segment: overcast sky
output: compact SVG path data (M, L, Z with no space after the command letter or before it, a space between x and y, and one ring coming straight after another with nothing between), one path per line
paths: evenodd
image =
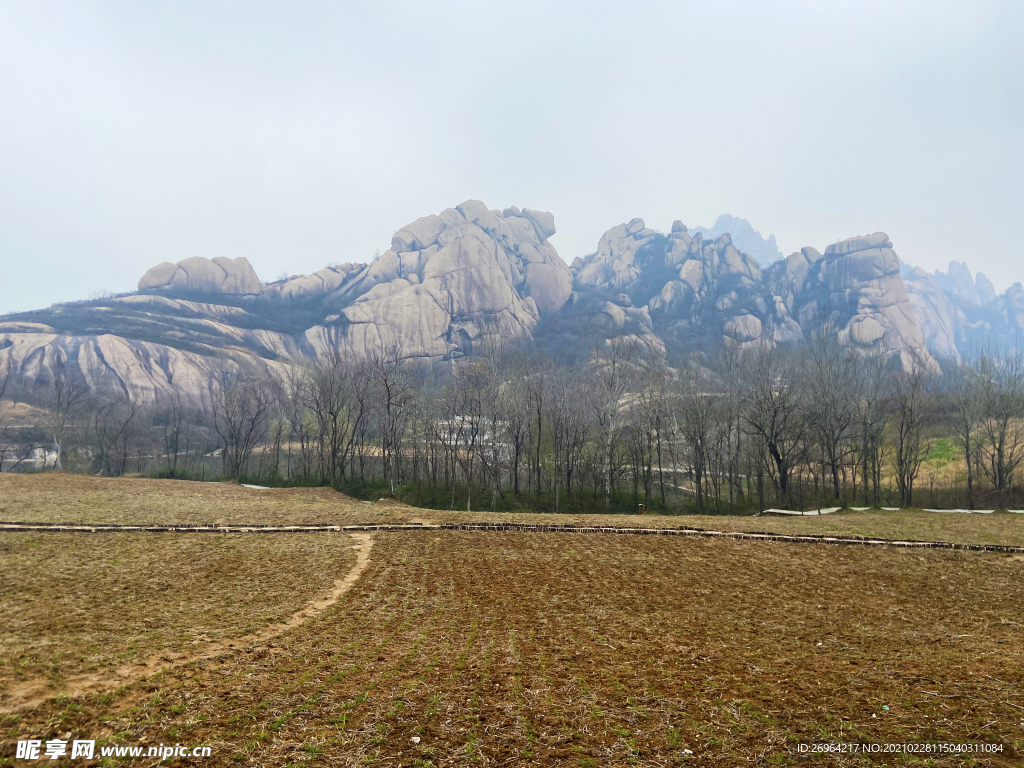
M0 1L0 312L30 309L101 292L132 290L147 267L192 256L247 256L263 280L318 270L329 262L368 261L403 224L468 199L553 211L559 233L551 240L566 262L592 251L605 229L637 216L665 231L677 217L690 226L710 226L721 212L742 216L764 235L774 233L783 252L883 229L904 261L931 269L962 259L1004 287L1024 277L1020 225L1024 203L1024 2L774 0L769 2L395 2L84 2Z

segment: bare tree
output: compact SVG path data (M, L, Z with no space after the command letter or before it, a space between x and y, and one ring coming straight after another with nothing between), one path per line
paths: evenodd
M829 472L834 496L842 506L846 506L845 486L840 477L845 460L850 451L850 444L855 426L855 389L857 378L858 359L856 353L839 344L834 334L827 327L810 342L810 422L815 439Z
M382 341L372 356L372 374L378 397L377 410L384 474L384 478L389 484L392 495L394 493L396 480L400 478L402 454L402 439L407 423L409 407L412 401L412 391L408 377L404 369L401 345L396 340L386 344Z
M678 436L675 459L682 463L693 485L694 500L698 509L704 510L715 493L713 489L716 483L714 477L720 463L714 455L721 443L716 435L722 430L719 384L709 369L696 360L690 360L680 369L672 401L671 417L673 433Z
M344 476L346 461L353 449L355 440L363 421L368 417L370 377L365 366L348 362L336 350L319 360L312 368L302 390L306 409L316 418L315 434L320 479L334 486ZM306 427L300 414L296 414L293 409L290 418L301 440L306 439Z
M882 463L883 437L892 401L892 371L886 356L880 351L861 356L857 369L858 374L855 397L860 458L862 464L865 504L876 506L881 504L880 479ZM872 485L874 493L869 496Z
M127 471L131 450L135 446L139 431L140 409L137 401L126 394L122 397L114 397L100 403L92 412L93 461L93 471L110 477L124 475Z
M966 469L966 490L968 509L975 509L974 486L974 467L979 449L980 433L984 411L977 368L967 363L961 361L944 376L948 407L944 409L945 421L952 431L965 459Z
M9 360L0 361L0 472L2 472L6 453L9 449L7 442L9 428L7 408L5 407L4 398L10 386L12 378L13 366Z
M526 379L526 393L530 411L529 430L529 437L533 467L532 475L536 500L540 501L542 490L542 449L544 438L544 420L546 412L546 402L548 395L548 366L546 360L534 360L532 370Z
M69 370L62 360L54 365L52 379L50 383L47 401L49 413L48 430L52 439L56 456L53 469L63 470L63 457L67 448L67 439L76 417L87 401L90 389L80 374L75 370Z
M177 392L164 407L157 413L156 420L160 428L165 465L168 477L173 478L177 477L180 458L183 453L187 456L194 438L194 408Z
M780 498L791 499L791 476L805 449L804 441L808 426L806 415L807 406L802 362L781 351L761 345L745 353L743 357L744 369L742 402L743 417L749 428L762 443L766 452L765 462L775 481Z
M592 404L595 411L595 422L603 444L603 485L606 511L610 511L610 502L613 472L615 445L622 422L625 396L630 389L635 376L633 361L637 352L635 340L625 338L616 338L596 347L590 365L593 390Z
M927 372L924 366L914 361L909 371L899 371L894 374L892 432L893 451L892 460L901 506L912 506L915 481L927 451L927 446L922 439L923 427L928 413Z
M222 458L225 474L232 479L238 479L246 472L252 453L264 438L273 400L273 389L264 377L254 374L243 376L224 369L209 381L208 386L212 423L222 442Z
M980 356L978 370L978 394L982 408L981 447L982 465L988 478L1001 500L1012 485L1015 473L1024 456L1024 360L1020 352L1015 351L1000 357L993 355Z
M514 495L519 496L521 467L529 440L531 415L526 373L517 366L513 366L507 381L500 385L499 394L504 406L503 410L504 418L503 431L509 446L509 464L510 482Z
M314 441L321 432L317 417L308 407L311 397L310 389L312 377L309 370L296 364L290 367L281 383L277 397L285 419L287 419L289 436L286 473L289 477L293 476L291 459L293 443L297 440L299 444L299 468L298 475L307 480L313 475Z
M579 463L586 438L588 425L583 403L585 398L579 380L565 369L558 369L552 376L549 384L550 394L547 401L548 421L551 432L552 454L552 481L554 492L556 514L560 511L562 479L568 496L571 492L573 475Z

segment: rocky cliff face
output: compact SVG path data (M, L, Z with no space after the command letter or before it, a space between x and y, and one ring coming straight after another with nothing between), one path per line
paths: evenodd
M654 335L679 351L800 342L828 324L844 343L859 349L883 349L899 353L907 365L914 358L937 370L900 274L900 264L885 233L852 238L829 246L823 254L808 247L762 270L755 259L737 249L728 233L707 241L698 232L691 237L682 222L674 222L670 235L661 235L636 218L603 234L595 253L573 262L575 294L571 303L577 313L604 316L610 334ZM936 333L938 346L952 342Z
M939 369L928 349L900 274L900 263L886 234L878 232L871 235L853 238L828 246L825 251L823 268L829 293L827 306L820 306L821 311L829 311L829 322L839 331L839 339L857 347L878 348L898 352L907 368L918 358L934 371Z
M336 349L349 358L364 358L385 347L411 359L440 360L471 356L485 337L532 339L563 360L587 353L589 344L626 336L672 358L692 351L799 343L828 327L853 349L889 351L937 370L936 358L953 358L986 343L1008 348L1024 343L1024 290L1019 283L999 297L982 274L975 276L959 261L932 275L901 264L886 233L877 232L832 244L822 253L810 246L765 266L766 257L749 254L739 238L760 248L768 244L741 219L720 217L717 233L693 232L677 220L666 235L635 219L605 231L593 253L566 267L549 241L556 231L552 214L513 207L498 211L472 200L438 214L420 218L395 232L390 249L369 263L334 264L318 272L262 284L247 259L195 258L154 266L140 279L138 294L66 305L0 318L0 363L10 362L19 381L46 383L60 367L78 371L95 390L122 391L149 402L182 393L201 400L212 376L221 368L258 368L274 375Z
M571 274L547 239L556 232L552 214L514 208L494 212L478 201L469 201L436 216L423 217L395 233L391 249L328 294L324 304L338 313L304 333L305 340L317 351L334 346L354 356L365 356L382 344L395 345L410 357L447 357L472 353L473 344L489 333L502 338L528 338L542 315L560 310L571 290Z
M612 329L628 328L639 336L654 336L680 351L724 344L740 348L763 341L797 341L801 332L784 304L776 302L763 280L762 271L756 260L736 249L728 233L709 241L698 233L691 237L684 225L677 220L666 237L647 227L640 218L605 232L595 253L573 263L576 312L600 312ZM631 317L635 321L627 326L626 320Z
M942 289L949 299L960 305L978 307L989 304L997 297L991 281L980 271L974 278L965 262L950 261L948 272L935 271L932 276L936 284Z
M194 257L180 261L176 264L164 262L148 270L138 283L140 292L188 293L202 293L215 295L254 296L263 293L263 286L249 262L243 257L232 259L217 257L210 259Z
M512 207L502 211L490 210L480 201L468 201L436 216L423 217L396 232L390 250L368 264L341 264L316 273L263 285L246 259L196 258L154 266L139 280L139 294L51 308L0 319L0 361L10 361L19 380L26 383L50 381L59 366L78 371L93 389L126 392L148 402L182 392L200 399L213 373L221 368L257 367L273 373L336 348L352 358L367 357L385 345L408 358L441 359L472 354L474 344L490 333L506 338L529 338L542 315L559 311L571 292L572 276L548 240L555 232L554 217L548 213Z
M964 323L964 315L952 302L933 277L920 268L907 268L902 271L903 281L919 328L931 353L937 357L955 360L960 358L957 342L959 327Z

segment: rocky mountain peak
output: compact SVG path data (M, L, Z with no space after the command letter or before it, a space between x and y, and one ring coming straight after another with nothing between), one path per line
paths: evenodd
M747 220L727 214L722 214L717 219L713 227L709 229L697 227L695 231L710 239L714 240L724 234L728 234L737 249L755 258L762 267L768 266L784 257L777 245L774 234L764 238Z

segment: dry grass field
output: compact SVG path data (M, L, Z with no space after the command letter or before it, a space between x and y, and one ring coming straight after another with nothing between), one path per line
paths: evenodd
M418 509L388 500L370 503L355 500L326 488L303 488L254 490L231 484L133 478L105 478L52 472L41 474L0 474L0 520L131 524L148 523L246 523L279 524L314 523L349 524L421 521L446 522L493 522L550 523L660 527L696 527L724 531L763 531L790 534L816 533L1024 546L1024 515L999 514L985 515L943 514L904 510L897 512L871 511L794 518L680 515L561 515L526 513L492 513Z
M667 537L426 531L375 534L368 567L334 606L273 638L178 666L100 693L62 697L60 683L70 675L162 648L180 649L218 633L238 636L290 614L347 572L354 562L351 538L338 534L5 534L0 540L2 620L18 630L3 642L3 664L22 677L42 676L51 687L49 699L1 716L0 765L15 765L14 741L27 738L98 738L104 744L210 744L214 753L202 765L461 766L881 766L1015 766L1024 763L1024 558L990 553L830 546ZM322 490L256 491L223 485L52 476L0 477L2 519L147 521L358 522L487 518L439 513L383 503L368 505ZM982 540L1019 541L1020 517L860 513L819 518L644 518L644 523L823 532L837 528L874 535L892 525L897 537L952 539L978 525ZM849 743L961 743L999 745L1001 752L976 755L800 755L800 744ZM101 628L83 618L107 616Z

